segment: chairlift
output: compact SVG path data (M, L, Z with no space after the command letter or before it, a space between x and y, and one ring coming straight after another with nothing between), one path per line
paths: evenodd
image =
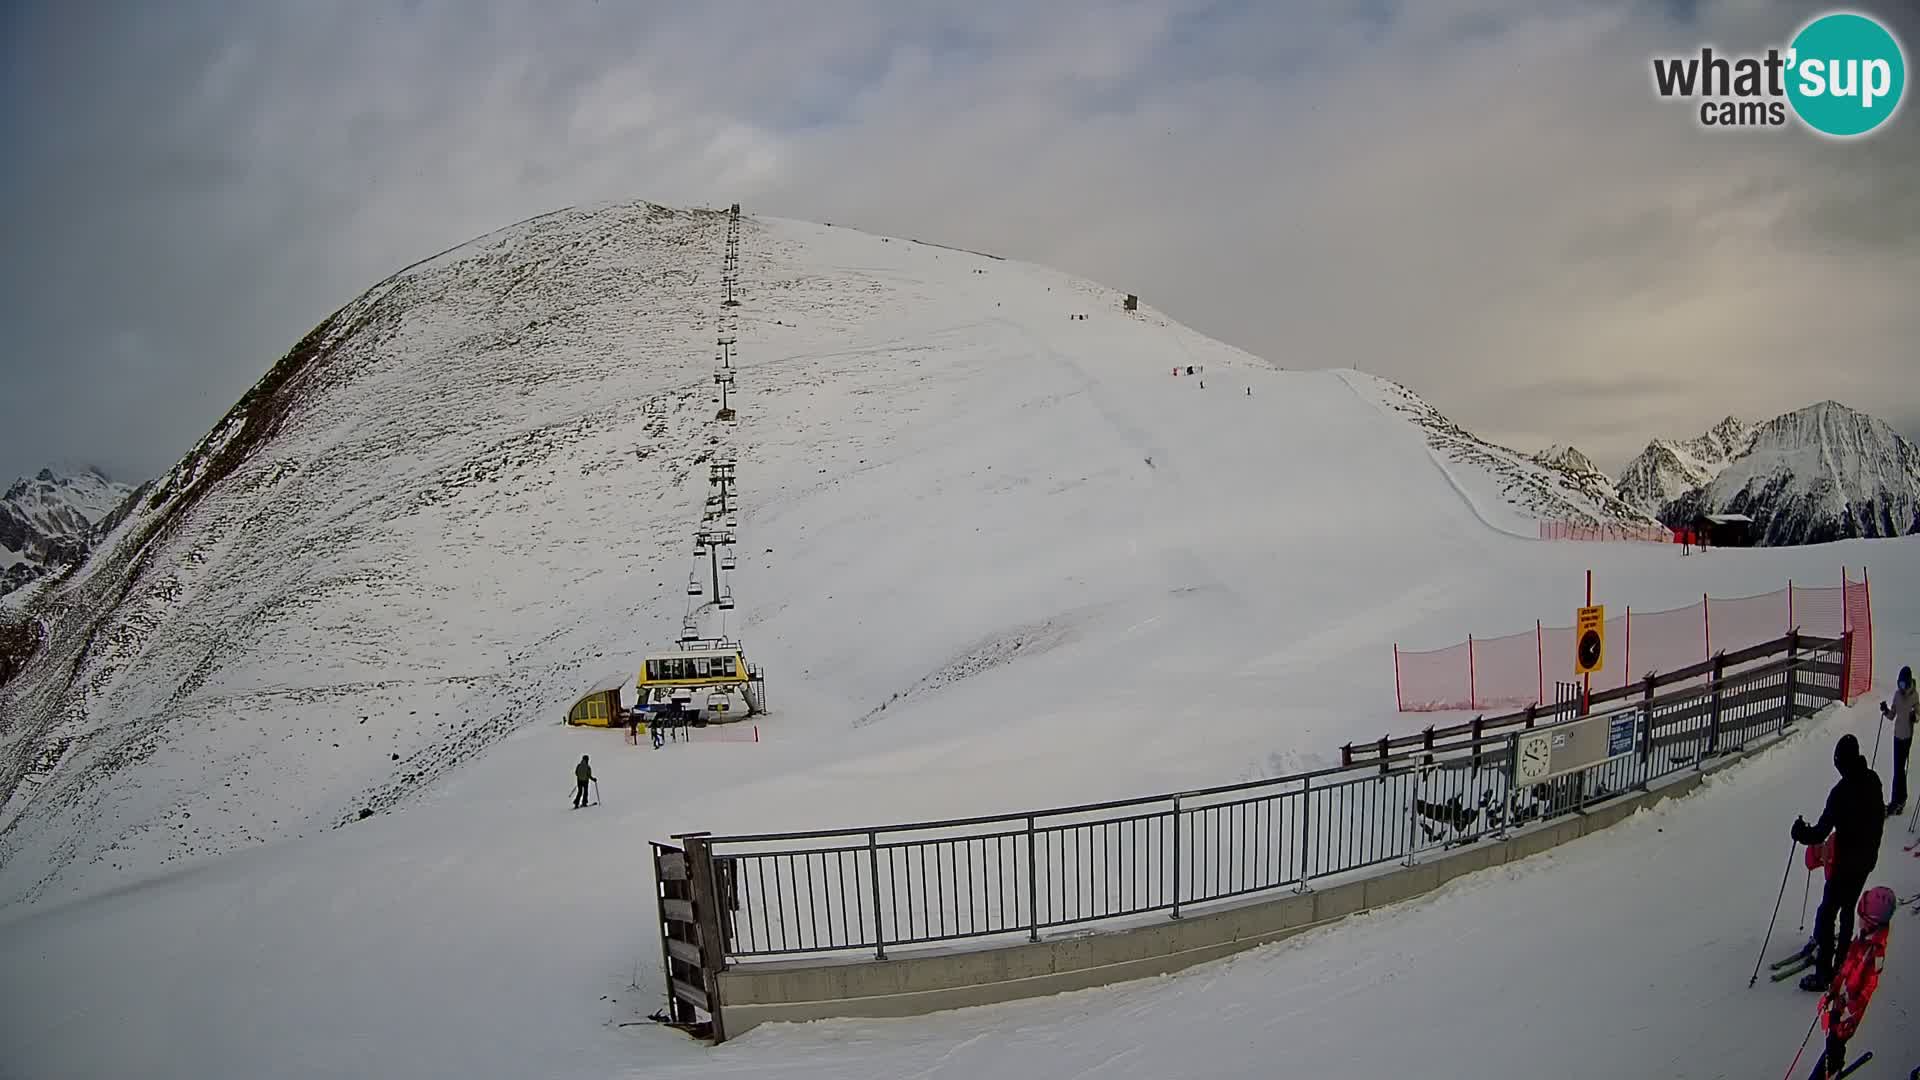
M736 569L736 555L730 550L721 556L720 568L725 571L732 571Z
M693 596L698 596L702 594L704 590L702 584L697 576L690 577L687 589L687 594Z
M704 533L702 536L696 539L696 543L694 549L694 557L703 557L707 554Z
M734 608L734 601L729 590L721 595L718 602L718 607L722 610L730 610Z

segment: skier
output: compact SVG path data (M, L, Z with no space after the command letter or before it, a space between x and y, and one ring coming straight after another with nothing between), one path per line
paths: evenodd
M629 744L638 746L638 731L641 721L641 710L636 706L629 714L628 718L629 734Z
M1907 795L1907 764L1912 741L1916 712L1920 710L1920 695L1916 691L1911 667L1903 667L1898 676L1896 692L1890 703L1881 703L1882 717L1890 719L1894 722L1893 777L1887 813L1890 817L1903 814Z
M1885 820L1881 781L1860 752L1857 738L1851 732L1838 738L1833 761L1842 778L1831 789L1820 820L1812 826L1797 816L1791 832L1795 842L1809 845L1820 844L1833 834L1835 841L1830 873L1816 917L1815 970L1800 981L1801 990L1822 991L1831 983L1835 972L1835 919L1839 919L1839 940L1851 941L1854 905L1876 864Z
M1846 1043L1856 1032L1871 999L1883 969L1890 928L1890 919L1897 905L1895 894L1888 887L1880 886L1867 891L1859 901L1860 934L1851 943L1844 962L1823 997L1820 1010L1821 1023L1827 1034L1824 1068L1817 1076L1836 1077L1846 1066Z
M577 788L572 808L582 808L587 804L589 783L595 779L593 775L588 756L583 754L575 769Z

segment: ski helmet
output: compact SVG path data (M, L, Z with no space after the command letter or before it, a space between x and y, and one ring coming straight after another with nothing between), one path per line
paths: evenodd
M1896 895L1889 887L1880 886L1871 889L1862 895L1857 907L1857 911L1864 930L1876 930L1888 923L1897 905Z

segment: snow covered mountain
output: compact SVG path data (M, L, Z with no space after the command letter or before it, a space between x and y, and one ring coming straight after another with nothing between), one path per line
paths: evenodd
M1456 424L1404 386L1381 379L1386 387L1381 403L1402 414L1424 432L1434 455L1491 481L1489 489L1477 494L1462 488L1460 493L1474 503L1487 523L1517 535L1536 536L1534 522L1545 520L1581 524L1623 523L1646 525L1658 524L1652 516L1619 498L1611 481L1576 449L1556 447L1531 456L1485 441Z
M1920 532L1920 449L1877 418L1828 400L1781 416L1752 430L1741 447L1700 486L1676 496L1663 510L1662 519L1675 524L1692 519L1699 512L1746 514L1753 518L1756 542L1772 545L1821 543L1839 539L1901 536Z
M96 468L87 467L71 472L43 469L35 477L19 479L0 496L0 595L10 592L47 573L65 568L85 557L97 527L124 502L133 489L112 480Z
M1538 463L1580 475L1604 475L1595 463L1575 447L1555 445L1533 455L1533 459Z
M1482 567L1485 544L1536 535L1533 520L1632 513L1566 472L1472 438L1406 389L1355 371L1281 371L1084 280L986 255L798 222L744 218L739 273L745 306L721 307L728 214L636 203L557 212L500 231L401 270L325 320L285 355L198 445L145 490L86 562L4 626L13 676L0 689L0 904L101 888L237 849L329 829L404 803L511 734L553 722L589 683L674 640L689 610L683 585L713 455L737 454L743 504L737 611L705 613L706 631L742 634L770 677L780 728L840 762L924 754L914 743L1001 708L1011 670L1030 718L1020 741L950 759L955 778L893 792L889 815L959 813L1081 796L1091 800L1287 767L1304 732L1332 747L1326 716L1383 724L1338 704L1362 695L1392 709L1373 661L1330 674L1320 650L1389 649L1392 625L1368 619L1328 637L1360 578L1401 602L1462 587L1536 618L1509 566ZM823 805L800 769L792 791L738 770L696 801L752 825L794 800ZM1163 746L1126 771L1075 770L1061 757L1087 738L1092 715L1100 738ZM737 423L715 420L715 340L738 336ZM1198 685L1218 696L1204 753L1166 728ZM1352 574L1293 573L1333 550L1354 561ZM1285 680L1299 726L1278 725L1273 680ZM1431 603L1401 617L1454 625L1456 616ZM1180 680L1157 677L1168 656L1183 656Z
M1654 440L1624 468L1617 481L1616 490L1622 500L1647 514L1657 516L1673 500L1710 482L1736 458L1746 453L1753 445L1755 428L1740 419L1729 416L1699 437L1684 441Z

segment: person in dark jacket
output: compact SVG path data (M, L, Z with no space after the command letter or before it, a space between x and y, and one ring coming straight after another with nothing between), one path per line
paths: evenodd
M594 779L588 756L583 754L575 770L577 789L573 804L574 808L581 808L587 804L589 783Z
M1912 742L1916 712L1920 710L1920 693L1916 692L1913 675L1910 667L1902 667L1898 677L1896 691L1890 703L1883 703L1881 709L1883 717L1891 720L1894 727L1893 754L1893 779L1887 812L1890 817L1903 813L1907 796L1907 765Z
M1834 763L1842 778L1832 787L1819 822L1810 825L1797 816L1791 835L1798 844L1817 845L1834 835L1831 871L1817 915L1815 969L1798 984L1806 991L1823 991L1831 984L1835 969L1835 919L1839 920L1839 941L1852 941L1854 907L1877 861L1886 814L1881 781L1860 752L1857 738L1850 733L1840 736L1834 752Z

